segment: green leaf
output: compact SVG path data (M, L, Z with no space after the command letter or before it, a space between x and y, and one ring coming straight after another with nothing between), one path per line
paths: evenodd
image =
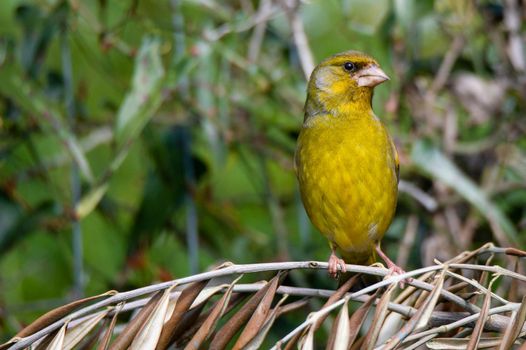
M92 189L85 195L84 195L75 208L75 212L78 219L82 219L83 218L93 211L102 198L106 192L108 188L108 183L106 182Z
M136 138L140 133L144 127L153 116L162 101L161 90L164 75L165 74L160 55L160 39L150 37L144 39L136 59L131 91L129 91L119 109L115 129L115 137L119 148Z
M436 147L423 141L418 141L413 148L411 157L416 166L429 176L438 180L449 186L470 203L479 210L482 215L491 223L496 223L506 235L512 245L519 246L520 239L515 228L509 219L487 196L487 194Z
M22 78L22 74L12 67L3 67L0 71L0 81L3 81L0 85L0 93L11 99L25 112L36 117L35 119L43 129L56 135L61 140L79 168L85 180L92 184L93 181L93 174L89 163L75 135L66 124L65 119L56 107L51 105L44 95L39 91L28 81Z
M363 0L349 0L347 2L349 21L350 24L353 29L361 31L368 34L374 34L385 19L390 10L390 1L384 0L371 1Z
M130 144L136 139L160 106L162 102L161 89L163 85L164 70L160 55L160 39L148 37L143 42L135 61L135 66L131 89L126 96L119 109L115 129L115 138L118 150L105 172L91 191L81 199L76 208L77 215L81 218L92 212L106 193L108 189L111 175L121 166L129 152Z
M53 213L53 203L47 201L40 204L33 209L24 212L18 207L0 198L0 253L4 253L35 232L40 226L43 221Z

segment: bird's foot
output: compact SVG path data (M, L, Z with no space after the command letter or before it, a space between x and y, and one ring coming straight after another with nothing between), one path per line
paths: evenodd
M328 265L328 270L329 276L335 279L337 279L340 271L340 269L342 273L346 273L346 264L344 260L340 258L338 258L334 252L332 252L329 258Z
M388 276L392 276L401 275L407 273L402 268L397 265L395 265L389 266L389 264L388 263L389 274ZM414 280L410 277L408 277L399 281L399 287L403 289L405 288L406 283L408 284L412 282Z
M401 267L390 261L386 261L388 269L389 269L391 274L400 275L405 273L406 271L401 268Z
M406 273L402 268L395 263L383 252L379 246L377 244L376 249L377 253L379 254L381 258L385 261L390 272L389 275L393 276L394 275L400 275ZM404 288L406 283L408 283L412 282L412 278L407 278L400 281L399 284L402 289Z

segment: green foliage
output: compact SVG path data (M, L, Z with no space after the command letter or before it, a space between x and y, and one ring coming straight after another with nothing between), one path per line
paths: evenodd
M328 258L327 242L311 227L298 196L292 162L297 133L302 122L305 85L301 62L307 57L296 45L288 11L279 1L210 1L62 1L0 1L0 306L0 341L52 306L79 296L73 289L74 276L85 276L84 294L136 287L189 274L194 260L201 271L217 261L252 262ZM315 61L348 48L366 51L377 59L392 80L377 89L373 107L395 137L401 160L401 178L421 192L401 191L397 216L384 241L385 248L405 266L416 267L438 256L448 258L488 240L524 249L526 188L525 82L524 52L508 50L514 39L526 46L521 28L509 28L504 16L515 16L523 24L524 14L509 7L513 1L415 1L311 0L290 11L298 12ZM77 220L81 222L84 268L74 268L71 226ZM308 282L317 288L335 287L322 273L310 276ZM423 195L438 205L431 210L421 205ZM80 200L74 194L76 182L80 182ZM72 110L67 96L73 96Z

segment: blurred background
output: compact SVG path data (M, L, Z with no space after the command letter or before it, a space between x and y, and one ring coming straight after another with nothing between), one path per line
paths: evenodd
M114 1L96 0L5 0L0 3L0 332L2 341L43 312L76 298L113 289L126 290L199 272L221 262L249 263L294 260L327 260L329 252L326 240L313 229L300 202L292 163L295 143L303 118L306 78L315 63L332 54L350 49L362 50L376 58L392 80L376 89L374 108L393 135L401 157L401 180L398 211L382 245L401 266L410 269L448 258L491 241L499 246L526 249L526 67L525 32L526 2L518 0L438 0L434 1L400 0L229 0ZM334 288L336 283L320 272L305 283L318 288Z

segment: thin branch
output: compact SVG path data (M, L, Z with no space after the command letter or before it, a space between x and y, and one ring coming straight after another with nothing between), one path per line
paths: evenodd
M205 39L212 41L217 41L226 35L232 33L237 33L246 31L251 29L261 23L267 22L279 14L280 14L280 6L272 6L264 10L266 11L258 11L255 15L250 17L245 21L239 24L233 25L229 23L224 24L217 28L212 30L206 30L204 33Z
M268 19L266 19L256 24L249 44L248 53L248 62L254 62L257 60L263 41ZM260 3L257 15L265 18L264 13L270 13L272 7L272 0L262 0Z
M61 37L61 49L62 71L64 79L64 105L70 128L74 133L76 124L77 114L75 104L75 91L73 72L73 67L71 53L67 31L64 31ZM72 238L73 272L73 294L75 298L80 298L84 295L85 283L85 274L84 269L82 228L79 219L75 216L71 216ZM71 166L70 173L71 204L72 208L76 208L82 196L81 191L81 182L78 165L74 162Z
M436 335L447 332L474 322L480 317L480 312L472 315L465 317L455 322L437 327L418 333L408 336L402 343L413 341L429 335ZM500 313L508 312L518 310L521 304L517 303L509 303L509 304L493 308L488 311L488 315L494 315Z
M443 88L447 81L449 77L455 62L462 51L464 47L465 42L465 38L461 35L454 36L454 38L448 51L445 56L433 81L427 95L429 101L433 101L437 93Z
M415 241L416 234L418 230L419 222L418 218L415 214L411 214L408 219L405 230L398 254L396 264L404 269L405 269L408 261L411 250Z
M304 28L302 20L299 14L299 0L283 0L282 3L288 15L294 42L298 52L298 54L305 77L308 80L315 66L312 52L308 43L308 40Z
M425 208L430 212L434 212L438 208L438 204L437 200L428 194L423 191L415 185L410 182L404 180L400 180L398 187L399 191L407 194L415 199Z
M521 12L518 0L505 0L504 3L504 23L508 31L509 35L507 51L510 60L513 66L518 72L526 72L526 60L523 39L521 36Z
M448 275L465 282L471 285L476 288L480 291L484 293L490 293L493 298L497 300L501 303L507 305L508 301L496 294L490 291L485 287L483 286L477 281L473 279L470 279L456 273L450 271L446 271L447 275Z

